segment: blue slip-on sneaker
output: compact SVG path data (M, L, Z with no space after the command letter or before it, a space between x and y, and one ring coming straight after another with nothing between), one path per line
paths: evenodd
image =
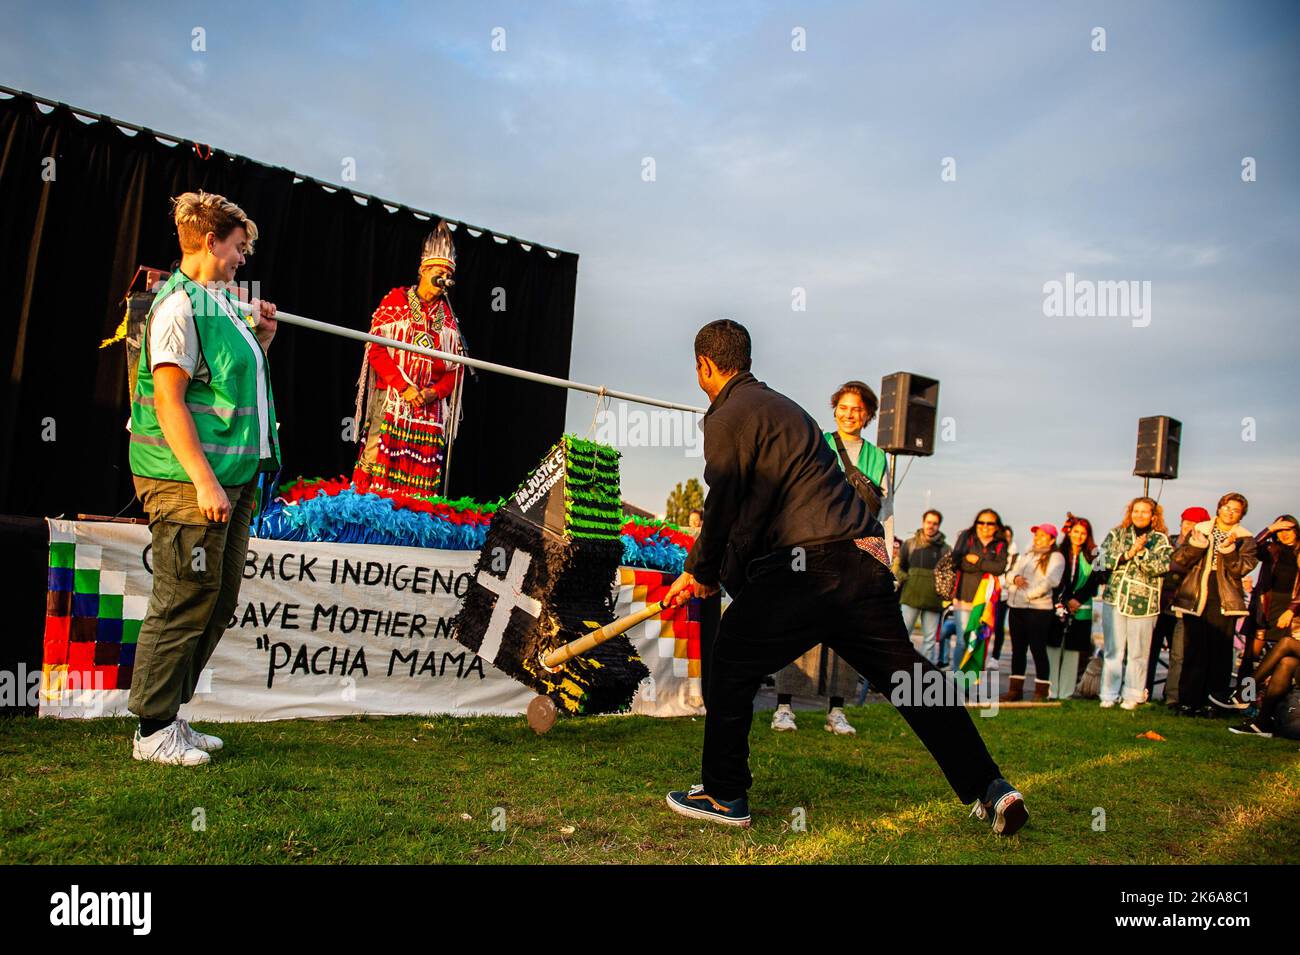
M1028 814L1022 794L1003 778L997 778L990 784L983 799L977 801L972 809L971 815L990 822L994 833L1003 836L1013 835L1027 822Z
M680 815L712 821L723 825L746 828L750 826L751 818L747 802L747 798L743 796L731 801L718 800L706 793L701 786L696 786L688 791L672 791L667 794L666 800L669 808Z

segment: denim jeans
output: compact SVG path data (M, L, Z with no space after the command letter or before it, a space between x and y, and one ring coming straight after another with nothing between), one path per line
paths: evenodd
M1118 701L1122 695L1125 702L1141 702L1145 694L1147 667L1152 636L1157 616L1133 617L1122 614L1106 603L1111 625L1106 626L1106 613L1103 617L1105 637L1102 681L1100 695L1102 701Z
M964 655L967 641L965 631L972 609L955 607L953 615L956 624L953 644L948 663L950 669L954 672L958 671L962 659Z
M916 620L920 617L922 638L919 652L925 658L934 663L941 612L936 610L925 610L905 604L900 605L904 624L910 639Z

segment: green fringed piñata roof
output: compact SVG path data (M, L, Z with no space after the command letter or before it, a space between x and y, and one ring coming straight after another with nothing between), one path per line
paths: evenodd
M622 507L618 460L621 454L613 447L581 439L567 433L562 439L565 449L566 474L564 484L565 532L570 538L619 540L624 521Z

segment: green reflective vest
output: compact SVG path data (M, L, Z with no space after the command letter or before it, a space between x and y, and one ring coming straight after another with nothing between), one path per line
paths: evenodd
M257 408L256 358L247 339L215 300L214 294L226 295L229 301L235 301L228 292L209 293L177 269L156 294L143 332L135 393L132 398L129 457L132 473L144 477L187 482L191 480L164 438L156 413L154 383L149 356L150 321L158 305L178 287L189 297L202 357L210 373L209 383L190 378L184 400L193 418L202 449L218 481L224 486L239 486L253 479L258 471L278 468L279 453L268 361L263 354L263 371L268 404L271 459L261 460Z
M883 488L884 477L887 463L887 458L884 452L870 441L862 437L863 445L859 452L858 459L854 464L879 488ZM835 454L837 462L843 468L835 441L835 431L824 432L825 440Z

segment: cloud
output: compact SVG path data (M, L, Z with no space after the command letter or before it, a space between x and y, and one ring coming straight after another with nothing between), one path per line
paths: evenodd
M197 61L188 46L194 14L160 2L142 10L149 32L101 11L18 3L0 46L11 84L337 182L342 156L357 159L357 188L580 253L573 377L698 403L689 346L699 324L729 314L752 327L759 372L830 427L825 399L839 381L913 369L941 379L941 414L955 417L959 440L914 465L899 501L902 515L932 504L961 519L991 503L1018 525L1074 511L1115 518L1140 482L1130 476L1137 416L1160 412L1181 417L1185 430L1183 477L1165 493L1203 502L1234 481L1265 511L1295 510L1285 470L1300 434L1293 389L1300 128L1286 92L1296 87L1295 9L1279 4L1243 19L1230 4L1108 4L1086 12L1022 2L987 9L954 2L903 6L639 3L611 6L584 3L296 8L235 2L223 23L207 23L209 55ZM1069 271L1088 278L1152 280L1155 308L1149 329L1122 320L1048 320L1042 313L1042 284ZM633 449L624 460L625 497L657 510L675 482L701 473L700 462L668 449ZM569 428L586 431L593 399L570 397ZM1109 51L1094 55L1087 42L1095 21L1107 24ZM1259 158L1259 182L1240 181L1241 156ZM1239 440L1244 416L1258 419L1258 441ZM491 52L491 29L506 28L508 53ZM640 180L642 156L656 157L658 181ZM940 181L942 157L957 158L958 180ZM792 27L807 29L807 52L790 50ZM806 290L807 311L791 311L793 288Z

